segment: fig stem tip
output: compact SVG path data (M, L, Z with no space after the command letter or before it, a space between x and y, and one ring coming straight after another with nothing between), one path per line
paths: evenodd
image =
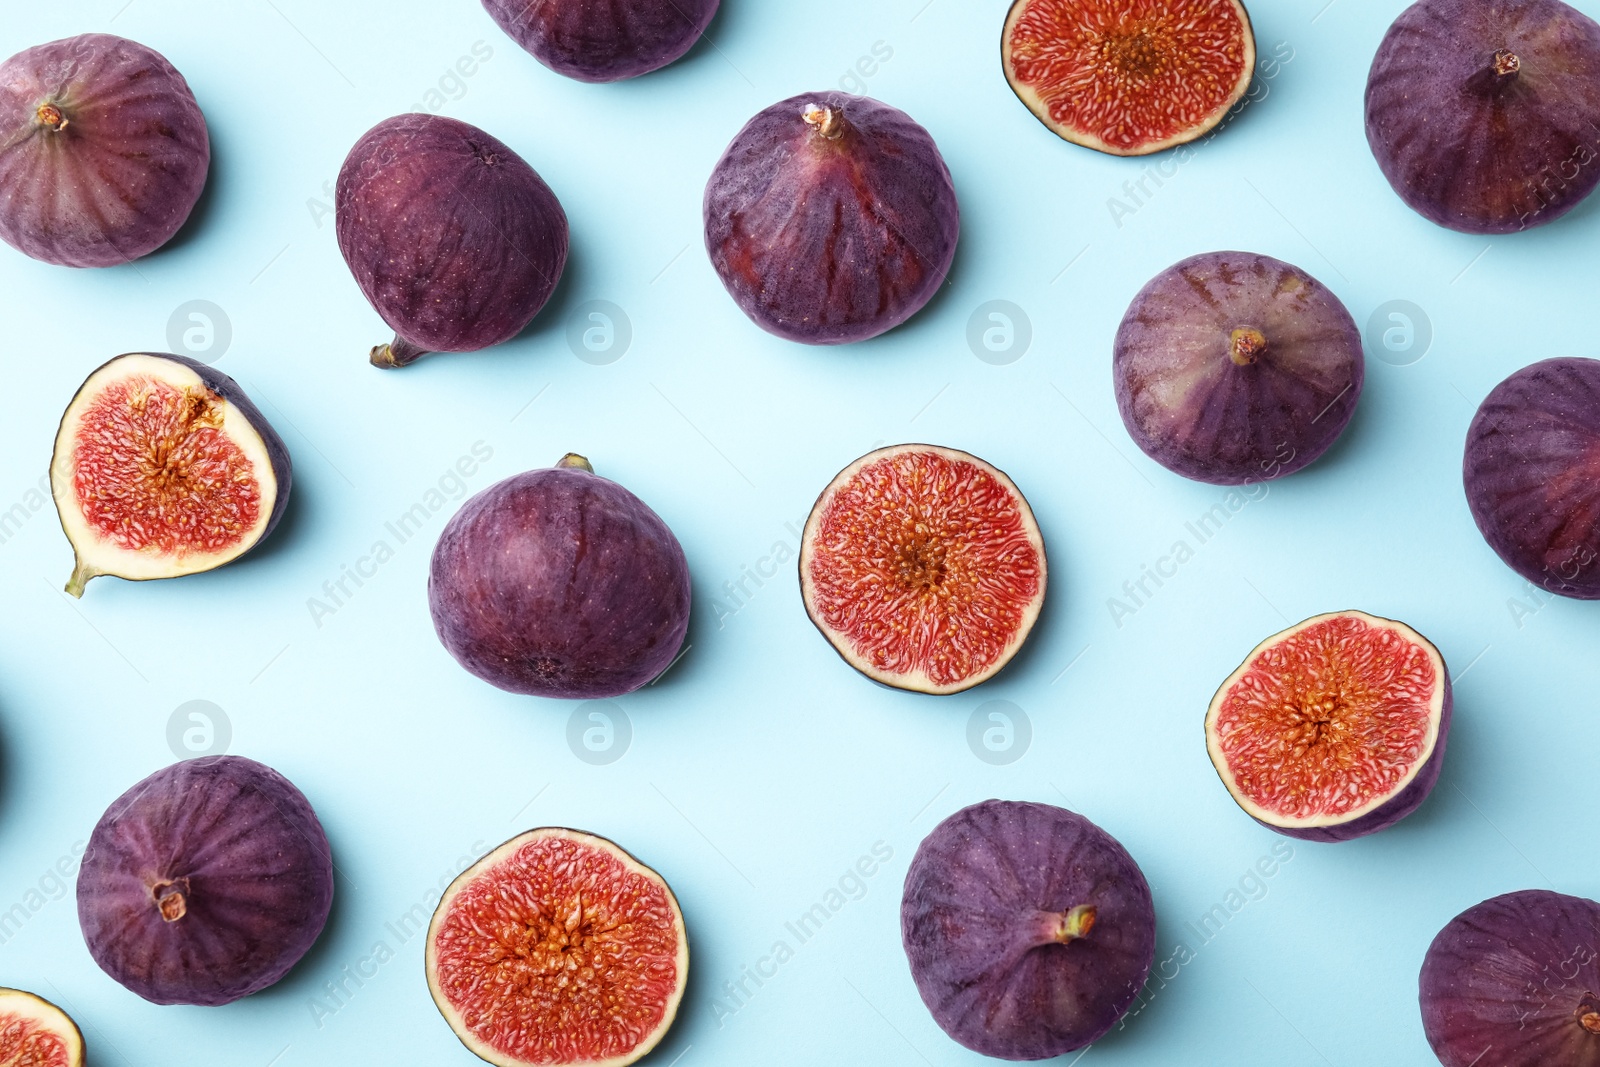
M590 462L584 456L574 453L567 453L556 465L559 469L577 469L593 474L594 470Z
M846 126L841 110L810 103L802 113L803 120L816 127L823 137L830 140L836 140L843 134Z
M1084 937L1088 934L1095 924L1097 913L1096 907L1092 905L1077 905L1063 914L1058 940L1064 943Z
M58 106L52 103L47 102L41 104L36 111L37 120L43 125L58 132L66 128L70 122Z

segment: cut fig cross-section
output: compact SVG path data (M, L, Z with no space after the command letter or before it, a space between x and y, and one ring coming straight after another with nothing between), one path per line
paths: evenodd
M139 581L175 577L217 568L248 552L270 534L286 508L292 481L291 462L284 442L232 378L194 360L168 354L134 353L117 357L90 374L69 405L60 424L51 465L53 493L62 525L77 557L67 592L80 597L88 580L104 574Z
M1195 140L1215 128L1249 88L1255 63L1255 43L1249 15L1238 0L1016 0L1005 21L1002 42L1003 69L1014 92L1042 123L1066 141L1118 156L1145 155Z
M0 988L0 1067L83 1067L85 1060L84 1042L80 1030L69 1016L53 1004L31 993L9 988Z
M951 448L910 443L881 449L863 456L842 470L820 495L804 528L799 560L801 594L812 621L847 662L869 678L895 688L935 694L957 693L983 682L1001 670L1021 648L1038 617L1045 596L1047 568L1043 539L1028 503L1008 476L979 458Z
M1226 788L1243 810L1268 828L1298 839L1329 842L1348 840L1386 829L1419 807L1436 783L1441 769L1452 712L1451 684L1445 662L1436 647L1409 626L1354 610L1316 616L1263 641L1220 687L1207 712L1205 727L1209 754Z
M425 956L427 980L436 1005L464 1046L496 1067L579 1064L589 1067L625 1067L649 1053L671 1028L687 981L689 956L683 916L675 896L660 875L608 840L566 828L541 828L525 832L487 854L453 881L438 905L429 928Z

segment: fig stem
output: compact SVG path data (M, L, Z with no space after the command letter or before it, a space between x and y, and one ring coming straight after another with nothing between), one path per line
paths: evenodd
M559 469L577 469L593 474L594 470L590 462L584 456L574 453L568 453L559 460L555 466Z
M88 581L95 577L96 573L86 567L82 561L75 558L74 569L64 590L75 598L82 598Z
M840 109L812 104L806 107L802 114L804 121L816 127L821 136L829 140L837 140L844 134L847 125Z
M36 112L36 118L43 125L58 132L66 128L70 122L58 106L49 102L41 103Z
M1267 340L1260 330L1253 327L1237 327L1230 334L1230 357L1236 365L1245 366L1255 363L1267 345Z
M370 361L374 366L386 369L403 367L430 353L426 350L398 336L388 344L373 347L370 354Z
M1085 937L1094 926L1098 910L1092 905L1077 905L1062 914L1060 926L1055 939L1063 944Z
M1509 77L1516 74L1520 68L1520 58L1509 49L1501 48L1494 53L1492 66L1495 74L1503 78Z
M1580 1015L1579 1020L1581 1026L1591 1033L1600 1034L1600 1012L1590 1010Z

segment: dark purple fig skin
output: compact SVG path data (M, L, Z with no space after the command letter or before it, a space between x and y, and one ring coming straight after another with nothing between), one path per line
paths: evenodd
M738 306L761 327L788 340L811 344L844 344L875 337L906 321L932 298L950 271L959 235L959 208L950 172L929 133L903 112L872 99L829 91L791 97L760 112L737 135L714 170L704 198L705 239L711 262ZM813 106L834 117L827 124L804 117Z
M1463 467L1467 500L1477 526L1492 549L1518 574L1551 593L1578 599L1600 599L1600 361L1584 358L1555 358L1536 363L1514 373L1488 394L1469 427Z
M721 0L485 0L483 6L502 30L539 61L556 72L583 82L611 82L636 77L667 66L687 53L712 22Z
M942 822L921 844L907 872L901 912L902 939L918 991L939 1026L958 1043L983 1055L1012 1060L1045 1059L1088 1045L1109 1031L1131 1006L1144 984L1154 958L1156 926L1150 890L1137 864L1114 838L1079 814L1045 804L991 800L962 809ZM1040 932L1069 908L1093 906L1094 923L1085 936L1063 944Z
M1559 0L1423 0L1404 10L1383 38L1370 70L1366 90L1367 139L1382 172L1404 202L1432 222L1470 234L1501 234L1551 222L1586 198L1600 178L1600 27L1589 17Z
M1131 438L1151 459L1186 478L1219 485L1256 483L1297 472L1331 448L1352 418L1365 380L1361 335L1344 305L1325 286L1297 267L1261 254L1226 251L1193 255L1157 275L1134 297L1114 341L1113 372L1118 409ZM1247 351L1250 337L1260 337L1265 346ZM1175 383L1190 382L1181 395Z
M128 790L108 809L91 835L77 882L79 920L90 954L108 975L141 997L158 1004L222 1005L259 991L280 980L316 941L329 915L334 889L331 849L320 823L304 795L284 777L265 765L236 755L190 759L160 770ZM180 918L165 920L157 900L181 892L184 906Z
M403 366L429 352L473 352L508 341L524 329L553 294L565 267L569 246L569 222L554 192L520 156L494 137L469 124L438 115L408 114L382 121L359 140L345 160L336 187L336 231L341 251L361 290L396 335L395 343L373 349L372 362L383 367Z
M500 482L469 499L443 530L432 557L428 589L432 619L441 642L463 667L489 683L513 693L568 699L619 697L651 682L674 661L687 633L691 599L689 569L682 548L668 527L643 501L618 484L593 473L581 457L569 456L554 468L526 472Z
M1545 890L1526 890L1494 897L1464 911L1441 930L1428 949L1419 977L1419 996L1423 1026L1430 1045L1444 1067L1600 1067L1600 903Z
M100 267L122 264L147 255L168 242L187 220L205 185L210 161L209 137L202 113L185 79L158 52L132 41L106 34L87 34L29 48L0 64L0 239L34 259L63 266Z

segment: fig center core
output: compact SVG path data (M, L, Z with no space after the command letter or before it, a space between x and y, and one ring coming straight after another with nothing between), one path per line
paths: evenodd
M1229 347L1230 357L1236 365L1245 366L1255 363L1267 346L1267 341L1263 333L1254 327L1245 326L1236 328L1231 332Z
M1494 72L1501 77L1508 77L1516 74L1520 68L1520 58L1509 49L1501 48L1494 53L1492 64Z
M897 547L896 567L901 585L910 591L936 591L943 585L948 573L947 549L940 539L934 537L919 527L911 536L901 542Z
M40 105L36 112L36 118L40 124L58 132L64 129L68 124L68 119L58 106L47 102Z
M1147 77L1155 75L1163 67L1164 49L1154 35L1144 29L1138 29L1133 31L1107 34L1102 43L1102 54L1109 65L1122 73Z
M152 889L152 895L163 920L169 923L176 922L187 914L187 906L185 894L188 889L187 879L179 879L175 881L157 883Z

